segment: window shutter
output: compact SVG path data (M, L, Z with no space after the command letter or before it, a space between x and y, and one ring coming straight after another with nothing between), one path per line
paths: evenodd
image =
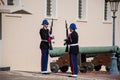
M22 0L14 0L14 5L18 5L17 6L22 4L21 1Z
M57 16L56 17L57 13L56 15L57 7L57 0L45 0L47 1L46 4L46 13L45 13L47 18L56 18Z
M52 17L55 17L56 15L56 0L52 0L52 10L51 14L52 12Z
M107 1L107 20L111 21L112 17L111 16L111 12L110 5Z
M82 0L82 19L85 19L86 17L86 0Z
M51 16L51 0L47 0L47 16Z
M110 21L111 19L111 13L110 6L107 0L105 0L104 7L104 20L106 21Z
M87 1L85 0L78 0L78 19L85 20L86 18L86 9L87 3L86 5Z
M82 18L81 14L82 16L82 0L79 0L78 5L79 5L78 8L78 18L81 19Z
M105 0L105 5L104 9L105 7L104 11L105 9L104 14L104 20L107 20L107 0Z

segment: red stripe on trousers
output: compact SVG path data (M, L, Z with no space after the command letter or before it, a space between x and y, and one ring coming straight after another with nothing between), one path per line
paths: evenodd
M42 64L43 60L43 55L42 50L43 52L42 48L41 51L42 55L41 53L42 57L41 55L41 72L42 70L42 66L43 62Z
M72 67L71 65L72 69L72 74L74 74L74 62L71 54L70 53L71 59Z

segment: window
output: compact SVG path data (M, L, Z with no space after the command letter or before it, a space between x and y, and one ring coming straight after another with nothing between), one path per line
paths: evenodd
M0 5L10 5L8 6L19 5L20 4L20 0L0 0Z
M46 10L45 8L46 12L45 13L47 18L56 18L57 16L56 11L57 13L57 0L46 0Z
M78 0L78 16L77 16L79 20L86 20L87 12L87 0Z
M20 9L21 4L21 0L0 0L0 12L5 13L6 13L5 16L10 17L17 17L21 18L21 14L12 14L11 12L15 10L13 9ZM8 13L10 14L7 14Z
M104 0L104 21L111 21L111 14L110 5L108 1L106 0Z
M7 0L7 5L14 5L13 0Z

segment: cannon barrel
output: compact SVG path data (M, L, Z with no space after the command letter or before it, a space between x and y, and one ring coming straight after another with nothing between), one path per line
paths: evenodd
M91 55L103 53L110 53L115 52L120 54L120 48L117 46L98 46L100 47L96 46L94 47L79 47L79 53L82 54L87 54ZM65 47L54 47L52 51L51 49L49 53L51 57L59 57L65 55L63 54L67 54L69 53L65 52Z

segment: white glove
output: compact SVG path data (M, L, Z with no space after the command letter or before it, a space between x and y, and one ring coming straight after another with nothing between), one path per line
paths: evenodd
M54 44L55 42L54 38L53 40L52 38L51 43Z
M49 36L50 37L53 39L54 39L54 37L51 33Z

